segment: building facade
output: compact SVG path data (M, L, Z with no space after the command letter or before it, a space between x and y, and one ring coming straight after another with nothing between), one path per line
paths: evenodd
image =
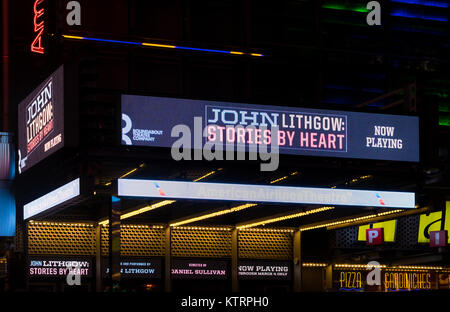
M370 12L364 1L284 1L271 6L254 1L114 1L73 1L27 0L20 4L9 2L8 68L3 67L3 129L17 136L17 174L14 184L17 220L14 246L7 247L13 289L60 291L102 291L118 288L138 291L251 291L282 292L301 291L394 291L418 289L448 289L448 238L442 239L449 230L448 87L448 6L447 2L381 1L382 25L368 26L366 17ZM221 118L223 129L234 122L246 125L260 117L269 124L279 117L281 131L300 125L300 116L305 123L298 142L304 145L292 150L282 143L277 170L261 171L262 158L250 160L248 150L243 160L209 160L194 146L190 159L176 160L171 150L174 142L173 128L205 116ZM252 189L310 191L311 200L243 196ZM367 191L360 201L338 201L335 196L340 192ZM367 273L380 267L381 285L367 285ZM241 196L215 194L210 188L225 189L234 184ZM413 206L386 200L392 191L396 200L414 194ZM204 186L205 198L194 197L191 189ZM343 128L330 130L332 123L343 119ZM120 188L137 180L148 185ZM353 147L359 135L365 138L359 149ZM433 248L434 231L443 235ZM373 244L368 235L384 239ZM371 260L380 265L366 269ZM284 138L288 145L290 132L286 130ZM372 196L373 203L361 202ZM365 131L374 130L373 139Z

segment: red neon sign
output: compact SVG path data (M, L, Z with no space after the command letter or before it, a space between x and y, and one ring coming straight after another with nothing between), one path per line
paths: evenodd
M37 20L43 16L45 12L44 8L40 8L38 11L37 6L43 2L45 0L36 0L34 3L34 20L33 18L34 26L34 32L37 33L35 38L31 45L31 51L37 53L44 54L44 49L42 46L42 37L44 30L44 22L42 19L39 23Z

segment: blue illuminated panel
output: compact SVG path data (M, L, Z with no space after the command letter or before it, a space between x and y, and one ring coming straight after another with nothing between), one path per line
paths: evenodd
M15 149L12 143L14 139L12 135L8 133L0 132L0 237L14 236L15 234L16 213L15 198L11 188L11 182L14 178L15 174Z
M412 18L428 20L443 22L447 22L448 20L447 16L441 15L434 15L418 13L409 10L403 9L393 9L391 12L391 16L400 17Z
M14 236L15 234L16 212L15 199L10 187L10 182L0 181L0 237L5 236Z
M433 7L448 8L449 4L444 2L433 1L423 0L391 0L391 2L409 4L411 4L424 6Z

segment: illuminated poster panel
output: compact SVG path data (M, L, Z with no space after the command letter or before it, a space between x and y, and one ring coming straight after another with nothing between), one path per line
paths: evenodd
M313 188L301 187L257 185L222 183L186 182L176 181L146 180L130 179L118 179L118 195L128 197L174 198L187 199L232 201L249 202L300 204L336 205L357 206L405 208L415 208L415 194L406 192L371 191L367 190L337 189Z
M24 220L43 212L53 208L70 200L80 195L80 179L78 178L62 186L57 189L46 194L29 203L24 205L23 211L24 215Z
M120 261L121 278L140 279L154 279L161 278L162 264L161 258L155 258L122 258L121 263ZM110 268L106 264L108 260L104 259L103 263L105 264L103 271L104 272L103 277L108 277Z
M251 260L243 260L238 262L238 275L239 279L246 280L291 280L292 272L291 263L286 261L273 261Z
M65 278L69 275L80 275L80 277L91 277L93 268L91 260L87 259L64 257L30 257L28 260L28 274L29 278L49 278L58 279Z
M62 66L57 70L31 93L28 97L19 104L18 111L18 167L19 175L48 156L64 146L64 70Z
M202 127L206 132L206 136L200 138L203 147L206 141L218 140L223 145L243 146L247 149L249 144L270 144L272 137L272 127L279 126L279 153L284 154L386 160L419 162L419 117L311 109L303 108L209 101L128 95L122 95L122 145L162 147L171 147L178 137L171 137L172 127L182 124L189 126L194 137L194 117L202 117ZM238 125L246 130L237 129ZM193 137L191 142L196 142Z
M172 259L171 275L172 279L193 279L222 280L228 278L228 264L226 261L214 260L190 259L185 260L183 259Z

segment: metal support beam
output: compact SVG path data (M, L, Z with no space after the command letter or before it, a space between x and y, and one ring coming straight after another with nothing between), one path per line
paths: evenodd
M120 249L121 241L120 243L121 222L120 218L121 210L121 200L116 197L112 197L110 201L109 218L109 258L110 270L109 275L111 283L111 291L117 290L120 286L120 280L121 276L120 271Z
M103 290L103 278L102 265L101 244L101 227L103 227L99 224L98 223L95 229L96 249L96 254L95 252L96 258L96 292L102 292Z
M302 289L302 270L301 243L301 231L297 229L294 233L293 244L293 282L294 280L293 287L293 291L296 292L300 292Z
M360 104L354 106L354 107L359 108L363 107L376 102L392 96L395 95L399 94L404 91L404 88L400 88L400 89L395 90L384 94L375 98Z
M232 292L238 292L239 290L238 269L238 257L239 259L238 250L238 231L235 227L232 231L231 236L231 248L232 248L231 252L232 256L231 267Z
M170 292L172 291L171 270L171 233L172 229L168 224L165 230L165 285L165 292Z

